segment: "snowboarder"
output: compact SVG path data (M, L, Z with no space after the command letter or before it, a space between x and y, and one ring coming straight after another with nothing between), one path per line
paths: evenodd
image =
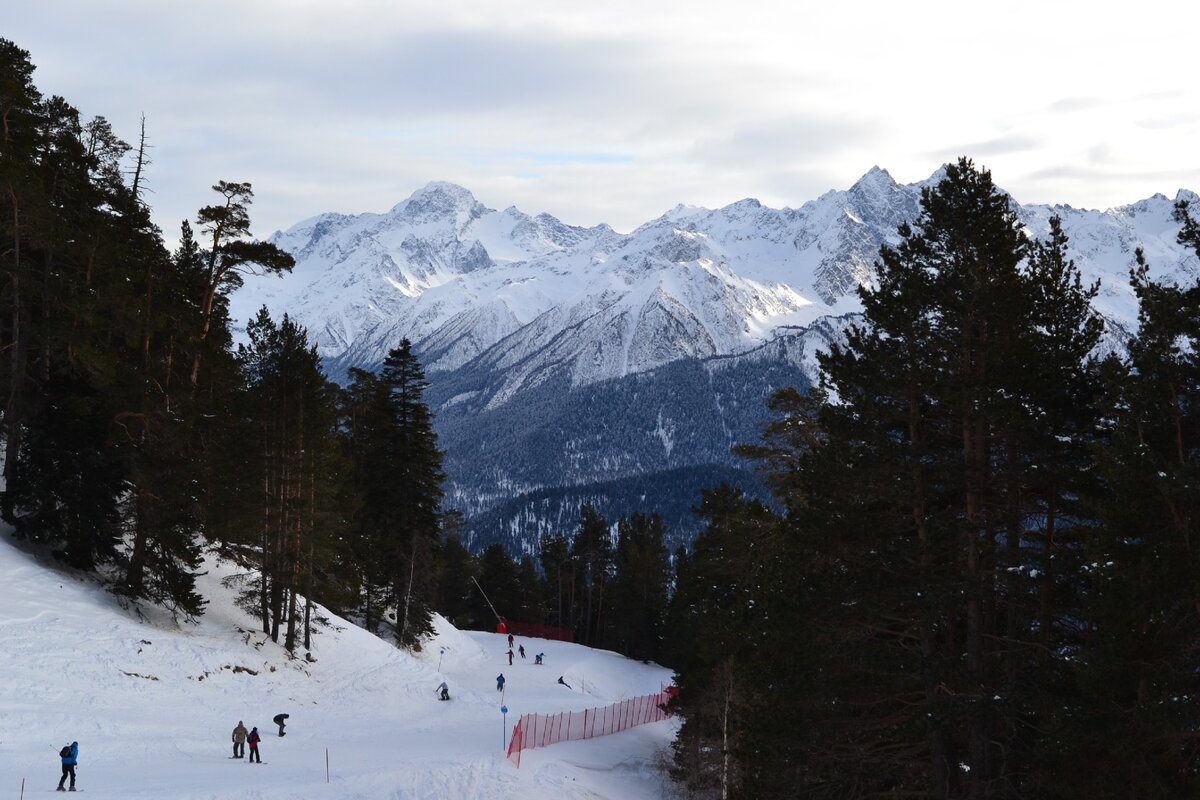
M521 658L524 659L526 658L526 654L523 645L518 646L518 651Z
M249 763L255 763L255 761L261 764L261 756L258 748L261 738L257 730L257 727L253 727L250 732L247 739L250 747Z
M497 691L503 691L505 680L503 673L500 673L497 677Z
M511 649L514 643L514 638L513 634L509 633L507 639L509 648Z
M273 717L273 722L278 725L278 736L282 737L286 735L284 730L285 722L289 717L290 715L282 713Z
M57 787L57 791L66 791L64 785L69 775L70 778L69 791L76 791L76 767L78 760L79 746L77 741L73 741L70 746L65 746L61 749L59 754L61 759L62 775Z
M573 689L570 685L566 683L563 676L560 676L557 681L557 683L565 686L569 689Z
M510 648L507 652L509 666L513 665L513 660L514 654L513 650Z
M450 699L447 684L444 680L437 688L436 690L439 694L439 700L445 701Z
M232 733L233 750L235 754L231 757L240 759L244 757L245 747L245 743L248 735L248 731L240 720Z
M543 665L544 653L539 653L535 655L535 659L534 664L537 665Z

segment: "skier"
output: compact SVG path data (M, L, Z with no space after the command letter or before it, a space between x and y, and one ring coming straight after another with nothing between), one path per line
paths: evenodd
M509 633L507 639L509 648L511 649L514 643L514 638L513 634Z
M500 673L497 677L497 691L503 691L505 680L503 673Z
M557 683L565 686L569 689L573 689L570 685L566 683L563 677L564 676L560 676L557 681Z
M521 658L524 659L526 658L526 654L523 645L518 646L518 651Z
M544 653L539 653L535 655L535 659L534 664L537 665L543 665Z
M286 735L284 731L285 721L289 718L290 714L282 713L277 715L273 718L273 722L278 725L278 736L282 737Z
M245 744L248 733L242 721L239 721L232 733L233 748L234 754L232 758L244 758Z
M509 666L513 665L513 659L514 653L511 647L507 652Z
M249 763L255 763L255 761L261 764L261 756L258 748L261 738L257 730L257 727L253 727L251 730L247 739L250 749Z
M57 791L66 791L64 785L69 775L70 779L69 791L76 791L76 767L78 760L79 746L77 741L73 741L70 746L63 747L60 753L62 771L62 775L57 787Z
M445 701L450 699L447 684L444 680L437 688L436 690L439 694L439 700Z

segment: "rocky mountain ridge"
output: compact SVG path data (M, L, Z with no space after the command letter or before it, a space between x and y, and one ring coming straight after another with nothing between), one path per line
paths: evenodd
M903 186L876 166L845 191L831 191L794 209L772 209L750 198L715 210L681 205L623 235L604 225L587 228L568 225L549 215L487 208L462 186L432 182L383 214L320 214L270 238L297 258L296 270L284 279L251 279L231 300L233 319L246 320L264 303L275 315L286 311L309 329L336 380L351 366L375 368L403 336L413 342L431 381L429 399L447 458L449 504L478 518L533 491L625 481L662 472L719 466L749 472L728 453L729 445L754 439L765 418L765 397L784 384L806 386L815 380L815 355L860 309L856 289L870 284L880 244L897 242L897 227L916 218L921 189L941 176ZM1143 247L1158 277L1189 282L1200 276L1200 263L1175 243L1174 202L1197 197L1181 190L1173 200L1161 195L1107 211L1013 203L1031 236L1045 235L1051 215L1059 215L1084 278L1101 282L1096 305L1116 343L1136 324L1136 300L1127 282L1135 247ZM473 529L479 543L502 536L520 547L550 530L488 522L489 530Z

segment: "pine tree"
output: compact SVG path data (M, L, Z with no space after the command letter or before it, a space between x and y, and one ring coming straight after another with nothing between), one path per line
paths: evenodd
M364 580L364 615L369 629L378 617L371 609L386 601L394 609L395 639L406 647L419 648L421 639L432 631L431 617L436 601L433 553L439 541L443 474L441 453L432 426L432 418L423 397L428 382L407 338L389 352L379 376L352 369L347 404L351 427L348 448L362 504L357 522L360 559L368 565Z
M787 518L742 545L758 549L757 568L719 580L706 573L701 585L748 592L743 602L763 611L764 625L746 624L752 645L732 675L752 673L775 688L789 686L788 702L771 704L757 683L737 680L739 791L757 797L925 794L934 798L1028 796L1047 787L1045 743L1028 734L1057 714L1070 679L1063 648L1078 644L1072 625L1086 588L1069 572L1094 525L1083 505L1097 385L1087 359L1100 331L1088 305L1096 289L1082 287L1057 222L1047 242L1031 244L991 176L965 159L947 167L943 180L923 191L919 220L901 227L898 247L882 247L874 289L861 292L867 323L821 358L822 388L810 397L781 392L773 403L780 418L767 429L767 445L742 451L763 460ZM682 685L716 673L719 658L699 664L683 660ZM686 599L696 556L680 567L679 594ZM720 627L702 639L721 641Z
M309 345L306 331L286 316L277 325L263 308L247 328L249 344L240 349L239 358L246 376L246 391L239 406L244 423L234 428L243 436L237 446L245 458L236 474L255 478L231 487L225 503L239 510L240 530L252 532L250 539L233 535L229 543L253 546L258 562L260 579L254 598L264 632L277 642L282 634L285 647L292 652L302 636L307 640L308 603L317 590L339 599L355 584L342 534L349 522L348 468L344 467L336 427L337 390L324 377L315 346ZM300 607L301 595L307 600L305 610Z
M1192 744L1197 718L1186 698L1197 695L1200 665L1195 646L1200 630L1195 600L1199 591L1194 527L1200 515L1200 417L1195 410L1200 402L1200 284L1185 288L1155 284L1140 250L1131 283L1139 299L1139 328L1125 364L1112 357L1105 364L1104 446L1098 450L1100 483L1094 494L1100 522L1085 540L1081 570L1087 579L1083 608L1077 618L1084 624L1072 660L1074 684L1053 728L1054 788L1062 797L1088 792L1117 796L1166 798L1189 796L1200 790L1200 766ZM1185 244L1195 227L1185 220L1180 238Z
M579 606L579 615L575 623L576 640L591 647L606 646L605 626L608 622L605 604L613 567L613 545L608 523L590 503L581 507L579 528L571 543L570 557L576 566L575 577L579 587L576 593Z
M223 197L223 202L200 209L196 220L210 242L205 258L203 291L199 299L201 322L196 338L202 346L207 342L215 319L219 319L218 310L228 293L242 284L241 274L279 274L292 271L294 258L271 243L248 240L250 225L248 207L253 202L251 183L220 181L211 188ZM198 386L201 355L199 348L193 358L191 380L193 387Z
M609 640L615 650L630 657L645 660L656 660L661 654L661 640L671 575L667 548L665 544L666 528L657 514L650 517L636 514L619 522L609 616Z
M448 512L443 518L443 540L435 559L438 570L436 609L458 628L480 628L491 617L490 611L481 619L475 618L471 597L477 593L473 579L477 577L478 567L476 560L461 542L456 524L446 525L445 519L453 514L461 519L461 512Z

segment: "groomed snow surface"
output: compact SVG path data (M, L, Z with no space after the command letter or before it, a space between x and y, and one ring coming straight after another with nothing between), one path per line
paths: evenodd
M458 630L437 617L438 635L414 657L322 610L329 623L318 628L311 652L315 662L292 658L259 631L254 619L236 608L225 579L242 573L236 566L209 558L199 589L211 601L200 623L176 625L158 610L141 619L88 579L50 567L0 533L0 798L18 797L23 778L27 798L53 791L60 776L59 747L77 739L80 749L77 785L90 798L177 800L356 798L383 800L454 798L662 798L668 791L658 765L677 729L674 721L655 723L610 736L524 752L519 770L502 753L520 714L581 710L657 691L672 678L669 670L578 645L517 637L528 657L508 666L506 636ZM262 766L232 758L231 732L239 720L260 730ZM289 713L285 737L279 739L272 716ZM434 690L445 679L453 700L438 702ZM503 699L494 686L501 671L507 680ZM545 666L533 665L535 653L545 652ZM502 698L508 709L506 725L500 711ZM561 674L574 690L556 684Z

